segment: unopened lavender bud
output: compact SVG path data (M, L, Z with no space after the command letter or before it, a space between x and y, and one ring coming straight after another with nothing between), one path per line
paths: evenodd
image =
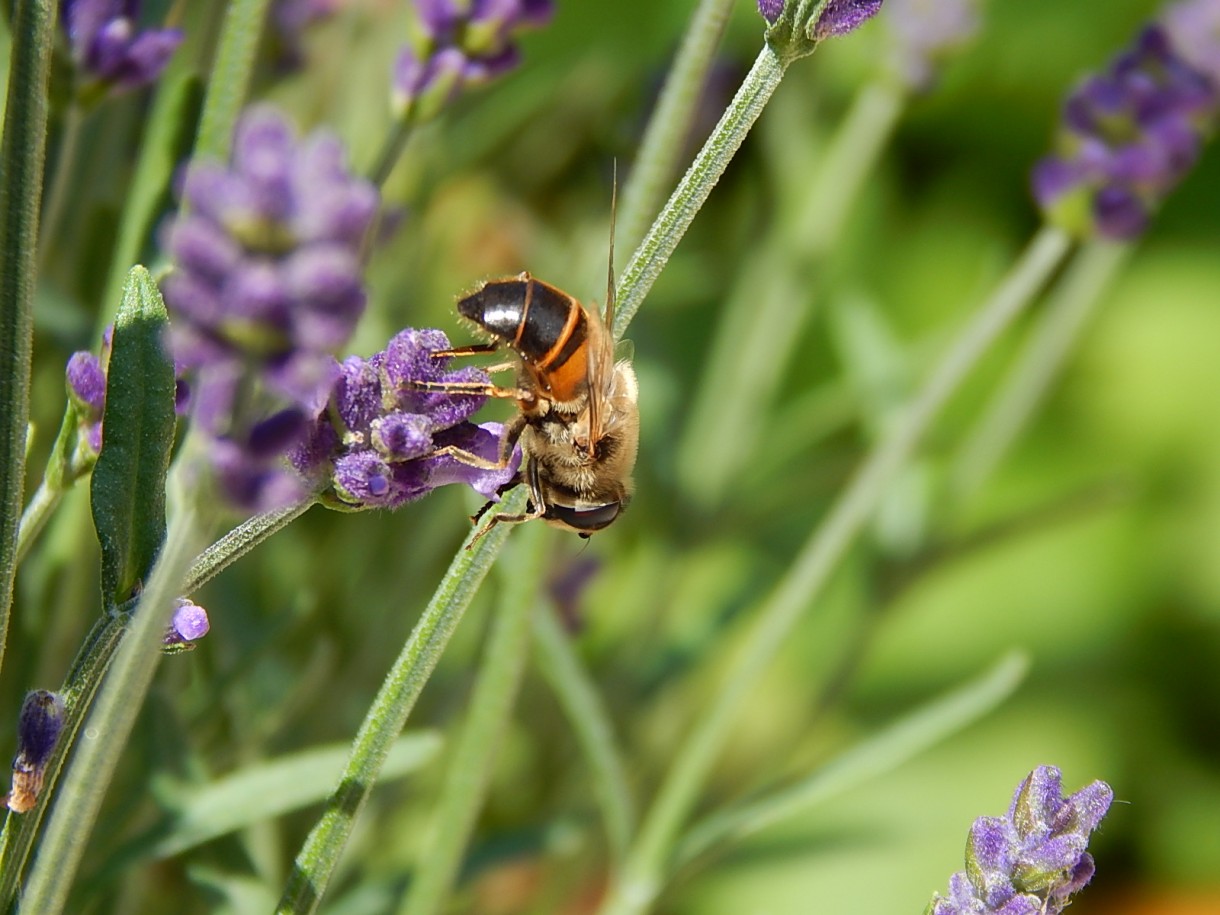
M882 7L882 0L759 0L758 9L768 24L766 35L768 43L778 56L787 63L812 53L820 42L830 37L846 35L874 16Z
M1045 765L1035 770L1018 787L1006 817L980 817L972 827L966 851L966 869L950 878L950 896L935 895L927 910L930 915L1059 915L1070 901L1070 897L1088 883L1094 873L1094 859L1086 852L1089 836L1109 809L1114 794L1108 785L1098 780L1066 798L1062 796L1060 771Z
M87 351L78 351L70 357L66 370L66 383L69 397L76 409L79 425L79 441L82 450L89 459L88 464L100 452L102 441L102 422L105 402L106 384L106 373L100 358Z
M183 38L181 31L176 29L154 29L139 31L135 27L139 16L139 0L63 0L60 15L81 80L90 92L107 91L115 92L140 87L156 81Z
M780 17L784 11L785 0L758 0L758 8L760 13L769 24L775 23Z
M174 614L162 641L162 651L171 654L192 650L196 642L207 634L210 628L209 618L204 608L184 598L178 598Z
M822 40L828 37L846 35L877 14L882 5L882 0L827 0L808 31L815 40Z
M27 693L19 716L17 752L12 765L12 787L7 799L7 806L14 812L23 813L33 808L42 789L46 770L63 728L65 709L62 699L55 693L43 689Z

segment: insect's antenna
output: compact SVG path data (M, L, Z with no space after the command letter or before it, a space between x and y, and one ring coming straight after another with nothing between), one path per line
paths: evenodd
M617 183L617 159L614 159L612 169L612 192L608 264L607 287L605 311L605 324L608 330L612 330L616 303L614 255L616 219Z

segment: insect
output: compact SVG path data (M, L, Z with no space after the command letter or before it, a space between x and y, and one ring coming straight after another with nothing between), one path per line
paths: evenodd
M436 353L435 357L462 356L493 352L506 345L517 357L510 363L490 367L489 372L517 368L516 385L508 388L493 384L424 382L422 388L516 400L518 414L504 426L498 465L451 446L437 450L474 466L505 467L519 441L525 458L521 475L530 496L525 514L493 516L479 537L497 523L516 523L539 518L586 538L611 524L630 500L639 429L637 380L629 358L616 360L612 329L614 313L613 247L611 243L608 289L604 314L581 304L575 297L526 273L489 281L457 302L458 313L492 336L493 341Z

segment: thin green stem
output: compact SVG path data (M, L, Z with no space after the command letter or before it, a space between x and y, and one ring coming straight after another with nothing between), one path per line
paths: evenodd
M79 103L74 100L69 105L64 117L63 128L58 149L55 155L55 165L51 188L44 211L40 236L38 258L40 266L45 264L52 242L56 240L75 172L76 155L84 120L84 113Z
M397 119L384 143L373 168L370 172L369 180L380 189L388 179L404 150L416 124L416 119L410 111L406 116Z
M682 743L643 824L623 871L602 910L605 915L626 915L646 911L662 887L677 837L696 801L746 696L773 660L883 498L889 484L905 464L936 416L970 371L1012 321L1031 302L1071 246L1068 238L1059 230L1043 228L988 301L958 335L913 402L875 448L824 520L815 528L782 579L754 614L757 621L710 707Z
M20 563L43 528L66 491L84 469L78 468L75 474L72 462L72 446L77 438L78 414L70 404L65 411L61 426L51 450L43 480L27 504L21 516L16 547L16 563Z
M542 557L538 544L547 532L541 525L529 525L511 545L515 561L501 567L501 596L495 609L492 629L469 705L467 716L446 766L445 780L433 816L431 835L399 912L403 915L433 915L443 909L456 880L478 814L483 805L499 747L511 716L529 651L530 620L537 603L538 582L543 578Z
M61 785L52 799L54 804L22 898L22 909L42 915L57 915L64 910L72 884L101 805L162 655L160 644L185 573L203 535L198 517L191 508L175 516L164 546L132 616L132 622L99 689L88 720L87 739L77 743Z
M257 51L270 0L231 0L226 11L217 52L204 101L194 152L196 156L225 160L230 152L234 127L247 97Z
M13 11L12 42L3 135L0 141L0 250L4 265L0 269L0 666L5 650L17 560L17 536L22 503L27 437L32 341L32 311L37 278L38 229L46 145L49 75L57 8L56 0L18 0Z
M616 743L609 714L597 691L576 655L571 642L554 613L542 611L534 615L533 624L537 664L565 713L589 766L593 791L601 810L609 846L616 862L625 854L634 824L635 813L622 756Z
M639 246L620 279L618 309L614 324L615 338L620 338L683 236L782 79L785 65L769 45L764 47L727 109Z
M510 525L497 525L476 540L477 531L472 531L453 561L371 705L353 744L352 752L336 790L296 858L285 891L276 910L279 915L302 915L317 909L355 822L375 783L391 743L401 731L419 695L465 611L503 545ZM498 511L511 514L524 510L526 495L520 487L503 500Z
M954 466L951 481L955 497L960 503L980 488L1019 435L1061 371L1064 363L1102 299L1102 295L1132 250L1130 245L1096 242L1080 250L1042 312L1028 342L1010 370L1002 385L965 441Z
M183 585L182 596L191 594L233 563L302 515L318 502L318 497L311 495L298 502L260 514L248 519L211 545L198 556L187 574Z
M709 69L733 5L733 0L701 0L694 12L647 127L631 170L632 180L625 189L619 219L618 232L625 248L634 249L660 203L664 190L674 173L690 130Z

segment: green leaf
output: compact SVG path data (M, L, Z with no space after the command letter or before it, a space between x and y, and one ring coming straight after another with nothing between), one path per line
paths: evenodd
M173 363L163 348L168 319L160 292L147 270L139 265L130 271L114 330L103 422L103 445L91 481L92 510L102 554L102 590L107 605L121 604L135 593L150 570L166 534L165 483L175 428Z
M676 853L679 863L686 863L718 842L739 840L774 823L805 813L813 806L894 769L912 757L981 718L1009 696L1022 681L1028 668L1028 658L1016 651L1005 656L987 672L902 717L797 782L754 801L714 813L692 828Z
M179 804L167 833L151 849L151 857L158 859L169 857L230 832L321 802L329 796L339 778L350 749L345 744L311 749L249 767L202 787L180 788ZM421 768L436 756L442 744L437 732L426 731L402 736L392 746L381 774L382 782L404 776Z

